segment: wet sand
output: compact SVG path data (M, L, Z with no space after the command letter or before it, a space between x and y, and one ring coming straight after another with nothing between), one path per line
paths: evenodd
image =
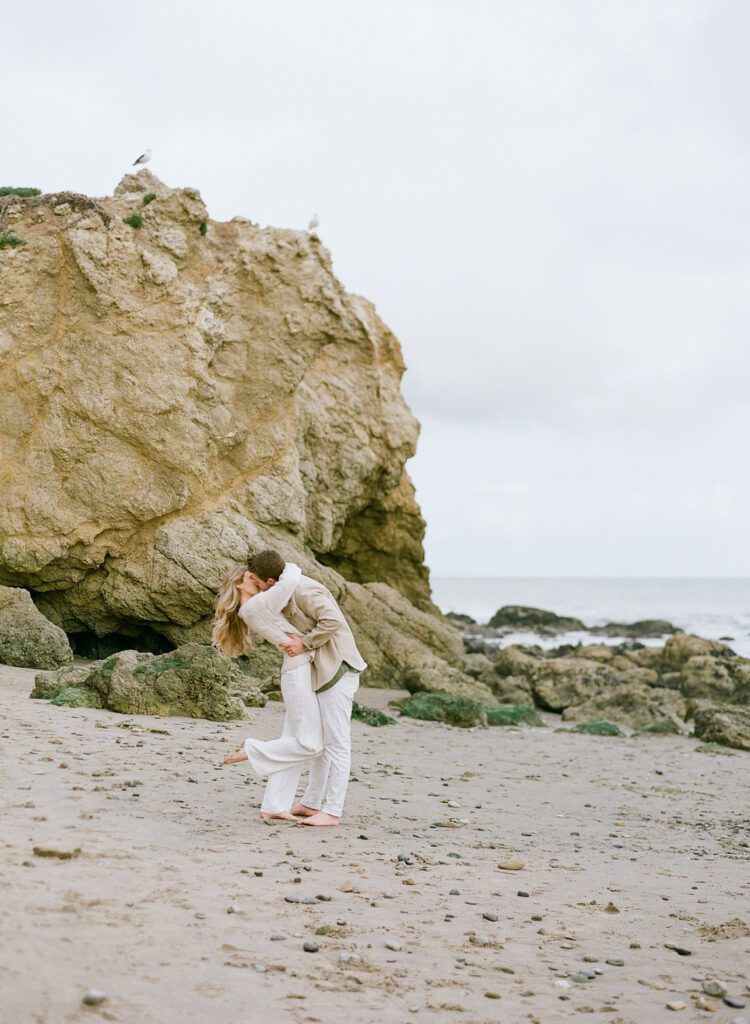
M223 768L220 760L250 732L268 739L279 733L283 707L272 702L244 723L223 724L54 707L28 698L34 672L0 666L2 815L0 982L3 1024L76 1024L100 1019L135 1024L275 1024L279 1022L558 1022L593 1013L605 1021L638 1024L709 1019L720 1024L750 1015L702 992L702 980L714 979L750 1007L750 840L747 789L750 754L700 752L696 740L676 737L606 738L535 729L466 730L405 720L384 729L354 723L354 766L346 817L338 830L263 824L257 815L262 791L246 764ZM396 692L361 689L359 702L385 708ZM497 864L515 855L526 860L522 871L502 871ZM107 993L99 1006L81 1005L91 988ZM69 859L34 854L34 848L76 854ZM665 944L691 951L683 957Z

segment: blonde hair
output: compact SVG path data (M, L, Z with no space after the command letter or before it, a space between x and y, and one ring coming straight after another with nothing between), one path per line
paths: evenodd
M242 602L238 586L247 570L247 565L238 563L232 566L223 580L217 600L214 616L212 632L212 644L223 653L236 658L246 650L248 643L247 627L237 612Z

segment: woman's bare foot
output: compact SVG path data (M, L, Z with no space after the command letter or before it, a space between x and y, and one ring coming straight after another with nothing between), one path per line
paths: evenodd
M231 765L248 759L244 747L226 757L223 762L224 765Z
M291 810L292 814L298 817L310 817L319 813L319 809L310 808L303 804L297 804Z
M288 820L294 822L298 822L298 819L290 812L261 812L260 816L265 821L269 821L275 819L279 819Z
M331 815L321 811L310 816L296 819L298 824L308 826L316 826L320 827L331 826L337 826L340 822L340 818Z

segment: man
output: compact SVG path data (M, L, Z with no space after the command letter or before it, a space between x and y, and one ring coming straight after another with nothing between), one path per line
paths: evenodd
M357 648L350 626L330 591L318 581L303 575L282 615L303 635L288 633L289 641L281 647L290 657L313 651L312 684L319 702L325 743L324 752L312 762L307 788L301 803L292 807L292 813L300 818L300 824L323 827L339 825L349 780L351 757L351 714L354 695L359 685L359 675L367 666ZM286 564L277 552L267 549L248 559L248 571L259 588L265 591L275 584Z

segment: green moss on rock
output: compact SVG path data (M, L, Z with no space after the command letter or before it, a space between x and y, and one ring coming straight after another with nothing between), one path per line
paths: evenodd
M623 736L622 731L617 724L601 719L594 719L579 723L570 732L579 733L601 736Z
M527 705L499 704L483 704L482 706L489 726L510 726L527 725L540 727L545 725L535 707Z
M84 686L65 686L60 688L50 702L56 706L102 708L101 699L97 693Z
M663 717L640 731L647 734L664 735L682 735L682 730L676 721L668 717Z
M443 693L434 693L420 692L405 700L400 706L400 712L402 716L428 721L436 721L466 728L477 726L486 726L487 720L481 703L466 697L456 697Z
M353 702L352 711L352 718L365 724L375 727L379 727L394 724L396 724L396 720L378 709L363 705Z

